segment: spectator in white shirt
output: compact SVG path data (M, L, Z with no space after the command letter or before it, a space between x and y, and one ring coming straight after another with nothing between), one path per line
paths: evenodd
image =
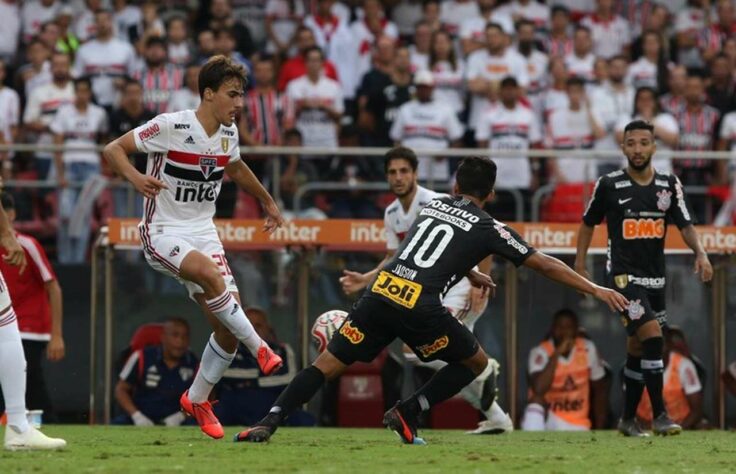
M201 101L198 88L198 78L201 66L197 64L191 64L186 67L184 78L184 87L176 91L172 92L170 100L167 107L167 112L175 112L185 110L193 110L197 108Z
M289 103L289 115L286 122L286 129L294 126L302 133L304 146L335 148L338 146L338 137L340 120L344 109L342 91L339 83L326 77L323 72L324 64L324 55L321 49L315 46L307 49L304 55L306 63L307 74L290 82L287 88L287 95Z
M60 107L74 102L74 90L71 80L71 60L68 54L56 52L52 57L51 68L53 81L34 90L27 102L23 117L24 126L27 134L34 138L34 142L43 145L49 145L53 143L53 135L50 131L50 125ZM50 172L54 155L50 152L39 152L35 153L35 167L38 180L46 180Z
M96 36L95 12L102 8L102 0L84 0L85 7L76 17L73 28L74 33L81 42L85 42Z
M142 13L139 6L130 4L129 0L113 0L114 15L113 13L116 35L117 37L124 41L132 42L139 38L142 32Z
M440 3L440 20L445 28L453 37L457 37L460 31L461 24L468 19L478 17L480 12L477 4L475 0L447 0Z
M24 97L29 97L34 89L51 82L50 64L49 60L51 52L40 39L36 37L31 40L26 49L26 55L28 62L19 68L16 74L16 90L24 90Z
M510 16L515 23L521 20L527 20L532 22L540 39L548 33L550 28L550 7L535 0L513 0L499 8L499 14L506 16Z
M193 46L189 38L189 32L186 18L180 15L171 17L167 23L167 32L166 39L168 51L168 58L171 63L180 66L184 66L190 63L194 58Z
M633 115L629 117L622 117L616 125L616 142L620 144L623 140L625 126L633 120L644 120L654 125L654 133L658 150L653 159L653 166L659 172L668 173L672 171L670 150L676 148L679 141L679 126L676 119L670 114L660 110L655 89L648 87L643 87L636 90Z
M458 145L463 133L463 128L450 106L433 100L434 78L431 72L424 70L417 73L414 77L414 84L416 88L416 99L401 106L391 127L390 136L397 146L401 145L414 149L428 149L439 150ZM448 159L444 157L426 157L419 157L419 163L417 172L419 180L440 181L448 181L450 177L450 164Z
M480 12L478 16L467 19L461 24L459 36L461 42L463 53L466 57L476 50L483 49L486 44L485 28L487 24L492 22L500 24L507 34L514 34L514 24L511 17L500 13L498 8L496 8L497 0L478 0L477 2Z
M565 56L565 62L568 68L570 75L581 78L585 81L589 82L594 80L594 65L596 57L592 50L593 46L590 28L583 26L577 26L573 36L573 51Z
M421 21L416 24L413 39L413 44L409 46L411 60L412 72L429 69L429 59L433 33L430 24L424 21Z
M501 80L507 76L514 76L522 88L526 89L529 83L526 64L523 58L515 51L508 47L508 39L501 26L495 23L489 23L486 27L487 48L475 52L468 58L466 71L468 89L472 94L470 114L468 125L471 130L475 130L481 115L497 97L498 86Z
M503 151L523 151L539 146L542 140L542 136L537 118L529 107L519 103L520 91L517 81L512 77L507 77L501 81L498 104L483 114L478 127L475 132L475 137L479 148L488 148L497 152L492 157L497 166L497 177L500 189L518 189L524 192L529 191L535 182L529 157L519 156L504 156ZM510 202L502 204L495 202L493 216L503 220L513 218L513 213L503 211L514 209Z
M68 187L69 182L88 184L92 178L100 175L100 155L94 148L103 142L108 130L108 119L105 110L92 103L92 90L91 81L85 77L74 80L75 103L62 106L57 112L49 128L54 135L54 144L73 146L78 150L55 152L55 169L57 181L62 190L59 200L59 211L58 258L61 263L82 263L85 259L90 232L88 219L81 222L81 228L77 231L70 228L73 215L77 212L77 205L80 201L81 189Z
M600 86L589 93L590 101L596 116L602 121L598 124L605 130L606 135L596 141L595 150L615 150L619 147L614 135L617 123L624 117L631 117L633 110L635 94L634 88L626 83L625 79L627 75L628 61L624 56L615 56L608 61L608 80ZM598 174L602 175L619 169L621 164L619 158L605 158L598 161Z
M550 58L548 77L546 80L547 86L544 92L544 98L541 105L540 114L544 124L548 122L549 117L553 111L559 108L565 108L568 106L567 85L567 81L569 77L568 72L563 58L558 56Z
M464 81L465 70L463 61L457 57L451 36L446 31L440 30L433 33L431 49L429 56L429 70L433 73L435 83L434 96L435 101L449 105L458 116L464 111L466 94Z
M21 15L19 7L15 0L0 0L0 59L8 63L12 63L16 56L19 42L19 35L21 27Z
M21 11L22 30L23 42L27 45L32 38L38 34L43 23L53 20L62 6L61 2L57 0L32 0L24 2Z
M266 52L271 54L275 54L282 58L286 58L296 53L295 43L297 30L302 23L305 15L305 7L303 2L291 0L267 0L265 7L265 28L267 37Z
M430 24L433 32L443 28L442 21L440 17L440 0L425 0L423 3L422 13L423 11L422 19Z
M673 66L667 61L660 33L653 31L647 31L642 34L641 41L643 55L639 59L630 65L627 76L627 82L637 89L641 87L648 87L663 91L667 83L668 69Z
M596 9L594 13L581 21L582 25L587 26L591 30L594 47L594 51L597 56L608 59L617 55L625 55L629 53L629 48L632 41L632 37L630 27L628 21L615 13L615 0L596 0Z
M118 91L124 82L124 77L132 73L135 66L136 55L131 45L113 36L112 13L107 10L98 10L95 14L96 38L82 45L76 55L74 67L74 73L75 77L87 76L91 78L94 96L98 104L104 107L111 108L117 99Z
M534 110L539 110L543 97L542 93L545 87L544 83L549 61L548 56L537 48L537 42L535 38L535 23L527 19L523 19L516 22L517 40L517 51L525 62L529 79L529 83L526 92Z
M570 150L591 149L596 139L604 138L606 132L600 125L601 120L595 117L591 108L590 102L586 96L584 82L578 77L572 77L567 81L568 107L555 110L550 116L548 124L549 146L557 150ZM563 156L549 161L550 173L553 181L559 184L564 183L581 183L594 181L598 176L594 156L586 158L570 157Z
M385 19L381 3L377 0L366 0L363 4L364 18L355 21L349 26L355 48L355 53L352 58L353 63L352 74L347 76L343 74L340 75L343 91L347 97L351 98L355 96L355 91L359 84L360 79L371 69L372 58L375 48L377 38L384 36L393 40L398 41L398 29L393 23Z

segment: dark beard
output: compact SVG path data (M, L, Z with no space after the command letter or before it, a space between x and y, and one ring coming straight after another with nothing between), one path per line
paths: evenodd
M640 165L635 165L632 160L627 158L628 164L633 170L638 171L642 171L646 169L651 163L652 157L650 156L649 158Z
M523 41L525 42L519 42L519 50L521 54L525 56L529 56L532 52L533 51L534 43L533 42L529 42Z
M410 194L416 189L416 185L414 184L408 188L407 191L401 194L399 194L395 192L392 191L396 197L401 198L402 198Z

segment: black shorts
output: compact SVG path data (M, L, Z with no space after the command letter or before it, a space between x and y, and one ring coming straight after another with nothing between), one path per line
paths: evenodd
M389 344L397 337L409 346L423 362L438 359L448 362L459 362L472 356L477 352L479 345L474 335L445 308L440 305L424 311L416 310L400 309L379 298L363 296L355 303L346 320L329 342L327 350L343 363L349 365L357 361L370 362Z
M667 319L665 303L665 288L648 288L628 281L628 275L618 275L612 280L610 287L618 291L629 300L629 308L625 311L620 313L622 322L626 329L629 336L634 336L639 327L648 321L655 320L664 328L667 324Z

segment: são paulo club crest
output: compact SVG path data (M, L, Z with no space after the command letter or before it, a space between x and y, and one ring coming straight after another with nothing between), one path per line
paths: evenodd
M216 167L217 163L217 159L210 157L199 157L199 164L203 174L208 179Z
M665 212L670 208L671 204L671 197L672 193L666 190L662 190L656 193L657 197L658 197L657 206L660 211Z
M641 299L635 300L630 300L629 304L628 311L629 318L633 321L640 319L644 315L645 311L641 303Z

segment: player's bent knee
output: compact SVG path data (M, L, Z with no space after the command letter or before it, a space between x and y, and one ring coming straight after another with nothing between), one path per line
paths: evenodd
M345 370L348 367L327 350L326 350L311 364L324 374L326 380L332 380L341 375Z
M639 341L643 341L650 338L657 337L662 337L662 330L660 325L656 320L646 321L642 326L637 329L636 334Z
M488 357L481 347L477 352L472 356L462 362L465 366L469 368L474 374L479 375L485 370L488 364Z

